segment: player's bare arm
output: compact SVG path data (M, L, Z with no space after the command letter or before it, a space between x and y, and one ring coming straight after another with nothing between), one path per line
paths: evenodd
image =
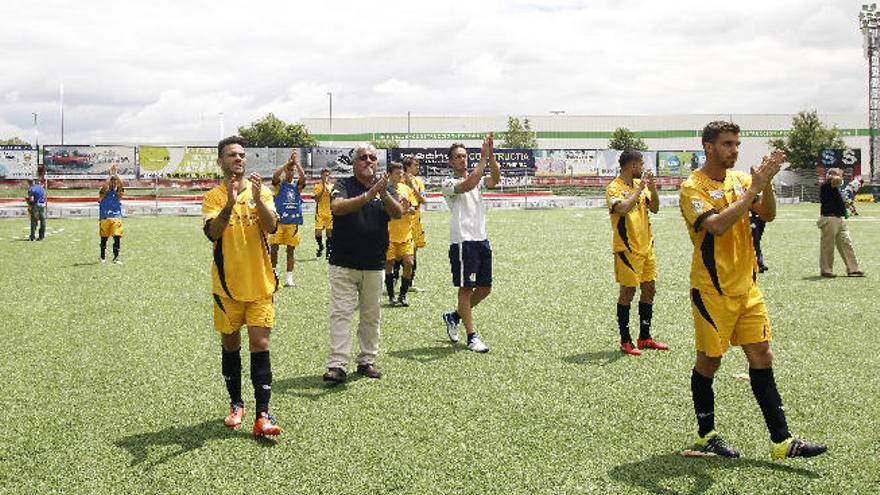
M487 138L488 142L488 158L490 169L490 175L486 182L487 188L494 188L501 182L501 176L500 167L494 155L494 136L491 132ZM484 148L486 147L486 143L484 141Z
M782 165L788 159L781 150L776 150L768 157L765 156L762 161L762 165L766 165L767 168L766 172L771 174L764 187L758 201L752 205L752 210L756 213L766 222L770 222L774 220L776 215L776 206L775 193L772 186L772 179L781 169Z
M297 184L299 191L305 190L306 183L306 179L305 172L303 168L300 164L296 155L296 150L291 155L289 165L291 162L294 167L298 177Z
M234 176L226 176L223 181L227 192L227 202L215 218L208 221L206 230L210 239L215 241L222 237L223 232L228 225L232 211L237 199L241 184Z
M637 187L636 191L624 200L614 205L613 210L614 213L624 215L629 213L633 209L640 199L642 191L645 189L646 185L643 173L642 179Z
M414 179L413 181L414 176L408 172L404 172L403 176L405 184L410 187L416 199L418 205L422 204L426 202L423 192L419 191L415 184Z
M381 179L373 187L375 188L379 186L379 182L382 182L381 187L378 187L377 193L383 202L383 205L386 212L392 219L398 219L402 217L404 210L400 203L388 192L387 176L383 175Z
M776 160L768 158L752 170L752 183L743 195L722 212L709 216L701 225L708 232L717 236L723 235L750 209L760 193L770 186L771 179L779 170L781 163L777 163ZM774 199L773 213L775 217L775 197Z
M653 213L658 213L660 204L659 195L654 175L651 170L645 170L643 173L641 182L645 183L650 195L648 206L649 210Z
M253 171L248 178L250 184L252 196L255 203L260 222L262 227L265 232L274 233L277 229L277 216L264 202L261 194L262 190L262 179L259 173Z
M492 152L491 139L491 132L490 135L485 138L482 145L480 157L478 163L471 172L467 175L465 179L458 183L455 188L455 192L459 194L465 193L471 190L478 185L481 178L483 177L488 156Z

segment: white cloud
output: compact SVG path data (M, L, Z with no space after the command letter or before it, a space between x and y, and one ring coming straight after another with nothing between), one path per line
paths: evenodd
M3 7L16 18L0 31L0 46L8 47L0 87L0 133L32 135L32 112L40 112L41 142L59 141L58 83L64 80L66 142L212 140L218 133L217 113L223 112L228 132L271 112L288 121L328 114L328 92L333 92L334 116L413 115L518 115L562 109L571 114L744 113L785 113L813 107L822 111L863 112L866 105L866 67L856 22L861 2L850 0L743 0L732 6L696 0L653 2L637 0L542 0L415 2L402 1L256 2L245 8L230 0L175 2L170 0L117 4L87 0L79 2L9 0Z
M396 95L418 92L421 89L416 85L395 78L391 78L373 86L373 90L377 93L391 94Z

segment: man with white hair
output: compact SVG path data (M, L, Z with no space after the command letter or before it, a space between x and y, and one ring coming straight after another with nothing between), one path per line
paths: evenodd
M865 275L860 267L853 248L852 242L845 219L846 209L840 190L843 180L843 171L837 167L828 170L826 180L820 188L820 216L817 225L821 232L820 241L820 276L828 278L832 278L836 276L833 271L834 253L835 246L843 259L846 266L848 277L861 277Z
M378 158L376 148L368 143L355 146L352 154L353 175L337 182L330 201L330 208L333 214L333 248L329 255L330 311L330 352L323 380L339 384L347 380L346 368L352 352L351 325L355 309L359 308L358 334L360 347L356 370L359 375L377 379L382 376L374 362L379 350L380 307L383 274L389 241L388 223L391 218L402 218L402 209L396 198L396 191L388 186L387 177L377 172Z

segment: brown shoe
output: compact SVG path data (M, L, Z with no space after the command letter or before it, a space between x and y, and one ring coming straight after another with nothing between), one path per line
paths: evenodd
M334 367L329 369L323 376L323 380L340 384L345 382L347 378L346 372L342 368Z
M854 271L856 272L852 272L848 273L847 277L863 277L865 276L864 272L860 271Z
M372 363L368 364L361 364L357 366L356 372L361 375L370 378L376 379L381 378L382 374L378 368Z
M823 272L819 274L821 275L820 276L824 278L835 278L836 276L836 274L829 272Z

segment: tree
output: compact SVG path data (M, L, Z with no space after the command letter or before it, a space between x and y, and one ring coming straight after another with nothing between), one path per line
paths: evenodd
M642 139L638 137L626 127L617 127L614 131L608 145L609 149L620 150L647 150L648 148Z
M525 119L521 124L520 119L508 116L508 129L504 136L502 147L507 148L534 149L538 147L536 133L531 128L529 120Z
M773 149L784 151L793 170L804 170L815 169L819 151L826 148L841 149L846 147L839 129L834 125L830 130L822 123L815 110L811 111L802 111L793 117L790 131L785 139L781 138L771 139L768 143Z
M278 118L272 112L268 115L252 123L247 127L239 127L238 132L247 142L248 146L257 147L308 147L317 145L318 141L313 137L305 126L301 124L289 124Z
M400 148L400 143L396 139L390 138L383 139L374 139L369 142L377 149L381 149Z
M21 139L17 136L9 139L0 139L0 145L29 145L30 143Z

